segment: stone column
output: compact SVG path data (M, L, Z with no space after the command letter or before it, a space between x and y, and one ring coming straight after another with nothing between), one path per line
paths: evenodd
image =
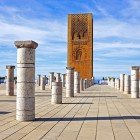
M84 79L84 91L87 87L87 79Z
M130 94L131 84L130 75L125 75L124 78L124 93L126 94Z
M46 75L43 75L44 79L44 83L46 86L46 79L47 79Z
M38 45L36 42L32 41L15 41L15 45L17 48L17 94L16 111L16 119L19 121L25 121L34 120L35 118L35 49L36 49Z
M94 85L94 77L92 77L92 85Z
M60 73L56 73L56 82L61 82L61 80Z
M124 75L126 74L120 74L120 91L124 92L122 91L124 91Z
M111 80L111 87L115 88L115 82L113 77Z
M6 95L9 96L14 96L14 72L15 66L6 66L7 72L6 86Z
M74 93L80 93L80 73L76 71L74 71Z
M80 82L80 91L83 91L84 89L83 83L83 79L81 77Z
M49 80L50 88L51 90L52 88L52 82L54 82L54 72L50 72Z
M40 86L41 81L40 77L41 79L41 75L38 75L38 79L37 80L38 86Z
M66 76L66 74L62 74L62 87L65 87L66 81L65 82Z
M117 90L120 90L120 79L117 79Z
M74 68L68 67L66 67L66 97L74 97Z
M45 90L45 76L43 76L41 77L40 90Z
M117 89L117 78L115 78L115 89Z
M51 103L54 104L61 104L62 102L62 82L52 82L52 94Z
M139 67L133 66L131 69L131 98L139 98Z
M46 84L50 83L48 81L48 77L46 77Z

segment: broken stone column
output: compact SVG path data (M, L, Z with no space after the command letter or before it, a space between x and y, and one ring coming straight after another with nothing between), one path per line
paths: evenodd
M52 88L52 82L54 82L54 72L50 72L49 80L50 88L51 90Z
M66 74L62 74L62 87L65 87L65 82L66 84L65 78L66 80Z
M132 66L131 71L131 98L139 98L139 67L135 66Z
M14 96L14 72L15 66L6 66L7 72L6 86L6 95L9 96Z
M117 89L117 78L115 78L115 89Z
M38 75L38 79L37 80L38 86L40 86L41 81L40 77L41 79L41 75Z
M92 77L92 85L94 85L94 77Z
M124 92L122 91L124 91L124 75L126 74L120 74L120 91Z
M54 104L61 104L62 102L62 82L52 82L52 94L51 103Z
M46 86L46 79L47 79L46 75L42 76L44 77L44 82Z
M120 90L120 79L117 78L117 90Z
M76 71L74 71L74 93L80 93L80 73Z
M74 68L68 67L66 67L66 97L74 97Z
M40 86L40 90L45 90L45 75L43 76L41 76L41 81Z
M56 82L61 82L61 80L60 73L56 73Z
M130 75L126 75L125 73L124 80L124 93L126 94L130 94L131 84L131 82Z
M115 81L113 77L111 80L111 87L115 88Z
M17 48L17 94L16 111L16 119L19 121L27 121L34 120L35 118L35 49L36 49L38 45L36 42L32 41L15 41L15 45Z
M84 79L84 91L87 87L87 79Z
M46 84L50 83L48 82L49 80L47 76L46 79Z
M81 77L80 82L80 91L83 91L84 90L83 79Z

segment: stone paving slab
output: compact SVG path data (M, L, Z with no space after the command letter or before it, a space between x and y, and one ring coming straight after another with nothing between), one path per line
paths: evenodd
M5 85L1 83L0 88L0 140L21 140L19 139L26 140L140 140L140 99L131 99L130 96L114 89L106 85L96 85L89 88L79 94L76 94L74 98L65 98L65 89L63 89L63 104L51 105L51 91L47 85L45 91L41 91L37 85L36 88L36 93L35 97L36 101L36 120L29 122L19 122L15 120L16 102L16 88L15 91L15 96L5 96Z

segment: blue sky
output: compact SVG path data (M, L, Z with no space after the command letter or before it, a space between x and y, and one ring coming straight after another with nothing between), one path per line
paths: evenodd
M71 13L93 13L94 23L94 73L95 77L112 76L118 77L120 73L130 74L130 67L133 65L140 65L140 0L0 0L0 76L6 75L5 65L16 65L16 53L17 51L14 45L14 40L33 40L40 44L36 50L36 74L47 74L51 71L64 73L66 65L67 59L67 15Z

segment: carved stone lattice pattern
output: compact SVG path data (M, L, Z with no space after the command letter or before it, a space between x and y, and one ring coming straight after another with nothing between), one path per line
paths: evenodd
M87 15L72 15L71 26L72 26L71 30L72 28L71 34L72 32L72 37L73 41L75 39L86 39L87 35L88 28L87 24L88 26L88 20Z

